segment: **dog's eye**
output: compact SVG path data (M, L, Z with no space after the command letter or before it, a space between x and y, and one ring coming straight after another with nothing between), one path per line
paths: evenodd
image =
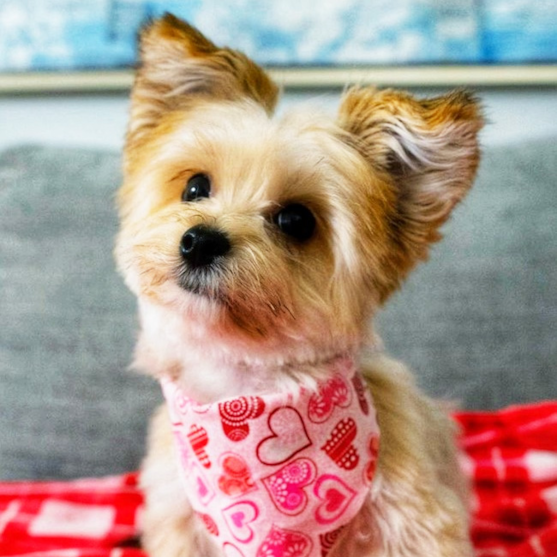
M306 241L313 235L316 224L315 218L312 212L305 206L301 204L291 204L280 210L274 217L274 222L282 232L299 241Z
M182 195L182 201L187 202L195 201L209 197L211 188L210 180L208 176L200 173L201 174L196 174L189 179Z

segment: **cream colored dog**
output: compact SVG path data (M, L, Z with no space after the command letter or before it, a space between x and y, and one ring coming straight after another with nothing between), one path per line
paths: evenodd
M344 93L336 119L305 110L273 119L278 89L262 69L238 51L217 47L186 23L167 14L144 31L141 38L142 62L133 88L131 118L125 151L125 178L120 194L121 229L116 250L120 270L139 301L141 331L134 364L156 378L174 381L198 403L212 403L230 397L315 388L330 374L331 363L345 357L356 363L372 392L381 434L378 468L364 504L338 536L328 556L471 557L466 491L456 463L452 425L441 409L418 390L404 367L380 354L368 321L440 237L439 228L473 183L479 157L477 134L483 122L476 100L464 91L422 101L400 91L353 88ZM141 482L146 492L143 545L152 557L242 556L241 548L224 551L194 511L183 488L167 411L164 407L154 418ZM287 556L306 557L303 548Z

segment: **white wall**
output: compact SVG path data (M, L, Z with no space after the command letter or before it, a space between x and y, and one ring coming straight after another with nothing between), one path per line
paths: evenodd
M0 97L0 150L20 144L42 144L110 149L121 149L126 124L128 105L127 96L122 94L107 95L84 95L29 97ZM533 138L557 136L557 88L541 89L492 90L479 93L485 103L485 112L490 122L483 134L483 145L514 143ZM288 93L283 102L283 108L300 101L304 102L311 101L324 106L329 110L334 110L338 97L336 93Z

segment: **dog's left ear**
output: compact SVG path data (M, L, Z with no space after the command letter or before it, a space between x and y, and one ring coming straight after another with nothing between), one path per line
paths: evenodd
M250 98L263 106L268 113L273 112L278 96L278 88L265 71L241 52L215 45L198 30L186 22L170 14L153 22L142 31L140 38L140 63L132 93L131 119L128 137L129 141L142 136L144 132L156 126L162 115L169 111L187 106L187 103L201 98L215 100L237 100L241 98Z
M416 262L427 257L429 244L441 238L438 228L446 221L455 205L462 199L473 183L479 161L478 133L484 124L478 102L470 93L459 91L431 99L419 100L404 92L389 90L379 91L373 88L352 88L346 93L340 108L338 122L346 134L345 138L365 159L375 173L383 176L390 185L387 196L391 201L389 223L393 245L387 274L398 275L396 282L403 278Z

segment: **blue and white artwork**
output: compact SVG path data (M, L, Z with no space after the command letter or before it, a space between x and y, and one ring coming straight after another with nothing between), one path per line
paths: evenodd
M190 21L217 43L240 49L263 64L271 66L339 66L459 63L510 63L549 62L557 60L557 0L372 0L282 0L278 2L253 0L0 0L0 71L103 69L128 67L136 62L138 30L150 19L169 11Z
M536 61L540 62L557 60L557 0L490 0L485 2L482 14L482 33L483 53L485 61L518 63L525 61Z

